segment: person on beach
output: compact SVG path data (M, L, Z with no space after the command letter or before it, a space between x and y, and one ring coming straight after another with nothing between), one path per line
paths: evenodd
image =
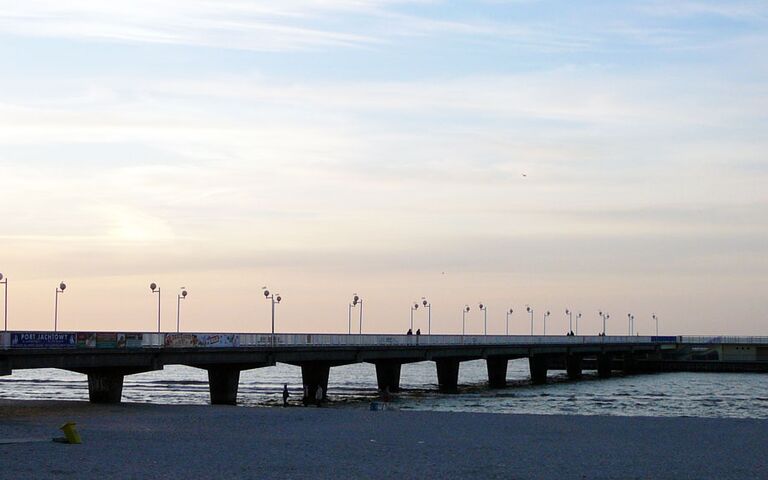
M288 399L290 395L290 394L288 390L287 384L284 384L282 395L283 399L283 406L286 407L288 406Z
M319 384L315 393L315 398L318 409L321 405L323 400L323 389Z

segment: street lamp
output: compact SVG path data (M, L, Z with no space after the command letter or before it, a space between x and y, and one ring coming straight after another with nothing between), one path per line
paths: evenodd
M267 287L263 287L264 291L264 295L267 300L271 300L271 342L273 347L275 344L275 305L280 303L282 299L279 293L275 294L271 294Z
M431 335L431 303L424 297L422 297L422 304L428 311L428 335Z
M465 327L466 315L470 310L470 309L469 305L465 305L465 306L462 311L462 338L465 334Z
M180 331L180 302L187 297L188 293L186 289L185 288L187 287L181 287L181 291L180 292L177 296L177 333L181 332Z
M546 311L543 318L544 319L543 324L543 335L546 335L546 320L549 315L550 317L551 312L550 311Z
M506 314L506 335L509 335L509 318L513 313L514 311L511 307Z
M55 298L55 302L54 325L54 332L58 331L57 330L58 312L58 297L60 293L63 293L66 288L66 284L64 282L60 282L59 286L56 289Z
M487 306L482 303L479 303L479 309L484 312L484 335L487 335Z
M410 310L410 330L413 331L413 328L414 324L413 319L414 311L418 310L419 306L418 302L414 302L411 307Z
M582 317L582 313L580 312L579 312L576 317L575 328L575 334L578 335L578 320Z
M652 318L655 322L656 326L656 336L659 336L659 322L658 316L654 313L652 316Z
M633 330L634 330L633 326L634 316L630 313L628 313L628 332L630 336L633 334Z
M157 325L157 332L160 333L161 329L161 292L159 286L154 282L150 284L150 288L152 293L158 293L158 304Z
M8 306L8 279L4 277L2 273L0 273L0 284L4 284L4 331L7 331L8 327L8 318L7 314Z
M526 310L529 314L530 312L531 322L531 327L530 331L531 331L530 335L533 336L534 332L534 311L530 306L526 305Z
M599 314L602 319L603 328L602 331L602 335L605 336L606 334L606 320L611 316L607 313L600 311L599 310Z
M573 318L573 313L570 309L566 309L565 312L565 314L569 316L569 335L573 330L573 326L572 322Z
M348 313L348 334L351 334L351 312L354 307L358 305L360 306L359 315L359 331L361 334L362 328L363 302L361 298L355 293L353 296L352 302L349 304Z

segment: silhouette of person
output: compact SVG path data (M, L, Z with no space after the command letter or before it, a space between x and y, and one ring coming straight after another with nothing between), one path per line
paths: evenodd
M410 335L409 336L413 334L412 330L409 328L406 334L406 335Z
M324 397L323 390L322 386L318 385L315 394L315 398L317 406L318 407L320 407Z
M417 329L416 334L418 336L421 334L420 329Z
M284 384L282 395L283 401L283 406L287 408L288 402L287 404L290 394L288 390L287 384Z

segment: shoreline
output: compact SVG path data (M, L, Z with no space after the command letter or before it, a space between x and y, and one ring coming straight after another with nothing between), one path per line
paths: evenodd
M239 408L227 406L133 404L101 405L68 401L0 400L0 439L41 439L36 443L0 444L0 478L53 478L71 476L82 478L155 478L228 476L238 478L430 478L439 476L483 478L768 478L768 465L763 446L768 444L768 420L683 417L638 417L445 412L402 410L374 411L351 408ZM74 420L83 439L83 445L60 445L47 440L60 434L59 425Z

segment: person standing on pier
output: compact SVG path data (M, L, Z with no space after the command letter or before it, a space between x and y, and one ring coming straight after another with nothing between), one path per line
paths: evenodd
M323 400L324 394L322 386L318 385L315 394L315 398L317 406L317 407L321 407L321 404Z

